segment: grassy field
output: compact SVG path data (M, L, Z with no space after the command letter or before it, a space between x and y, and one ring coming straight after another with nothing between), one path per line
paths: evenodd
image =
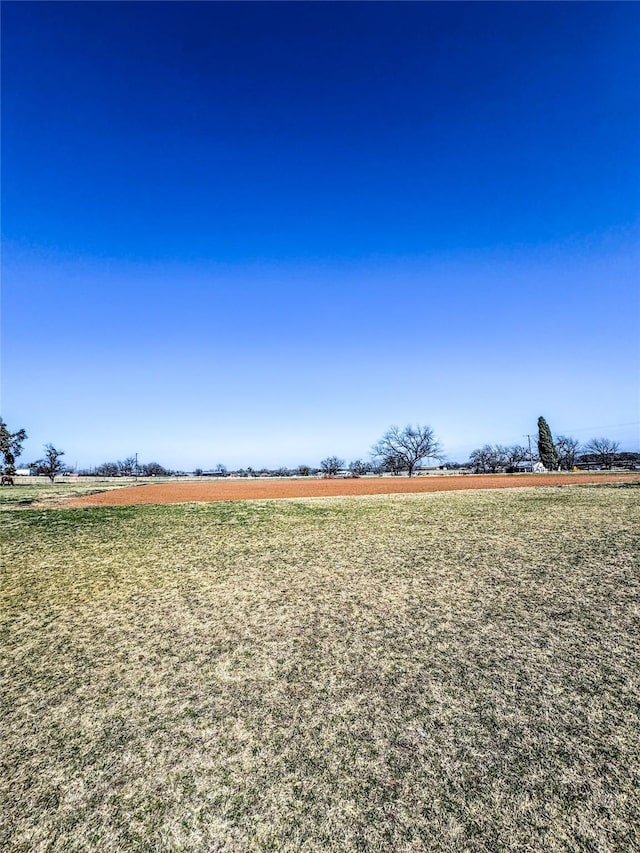
M3 662L0 848L10 851L640 851L640 581L638 563L640 488L599 486L429 495L63 510L27 508L2 515L2 576Z
M0 487L0 511L33 506L53 507L60 504L67 498L124 488L136 485L151 484L167 482L168 478L136 478L131 477L113 478L87 477L79 478L57 478L53 484L46 477L15 477L16 485L12 487Z

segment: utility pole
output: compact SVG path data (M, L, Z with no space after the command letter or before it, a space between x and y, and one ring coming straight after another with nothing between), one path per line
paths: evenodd
M138 475L138 454L136 451L135 456L135 478L137 481Z
M533 460L532 453L531 438L530 434L527 434L529 451L529 455L531 471L533 474Z

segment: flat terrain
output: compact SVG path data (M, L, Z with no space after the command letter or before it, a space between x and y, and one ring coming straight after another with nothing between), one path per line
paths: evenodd
M9 509L2 517L2 682L0 698L0 848L4 851L332 851L519 851L640 851L640 569L640 487L620 484L563 488L530 488L383 496L55 509Z
M429 493L438 491L572 485L573 484L631 482L640 480L640 473L584 473L574 474L469 475L406 477L367 477L352 479L325 479L312 477L283 479L227 479L183 482L179 481L141 485L73 498L65 504L70 507L158 504L263 499L420 493Z

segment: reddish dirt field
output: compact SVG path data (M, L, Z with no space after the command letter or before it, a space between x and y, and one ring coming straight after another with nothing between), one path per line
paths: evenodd
M307 478L247 480L241 479L168 483L133 486L70 499L64 502L64 507L78 507L180 503L311 497L346 496L434 492L439 491L551 486L564 486L577 484L639 482L640 474L621 474L582 473L578 474L455 475L449 476L363 478L355 479L325 479Z

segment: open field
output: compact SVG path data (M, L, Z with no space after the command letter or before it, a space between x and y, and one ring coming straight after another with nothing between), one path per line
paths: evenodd
M135 484L133 478L112 479L98 478L60 478L53 483L43 477L16 478L16 485L12 487L0 487L0 510L10 510L40 504L54 506L61 503L68 498L128 487Z
M114 490L103 494L91 494L69 500L66 505L71 507L158 504L239 500L422 493L439 491L525 487L556 486L595 483L640 482L640 473L581 472L576 474L562 473L543 475L436 475L416 477L366 477L351 479L296 478L228 479L176 481L168 480L162 483L139 484L132 488Z
M9 511L3 515L2 625L3 655L0 847L6 851L499 851L640 851L640 569L640 487L613 485L249 502Z
M420 493L437 491L573 485L596 483L640 482L640 472L581 472L576 474L560 473L545 475L431 475L419 477L366 477L358 479L281 478L145 478L101 478L97 477L59 478L52 484L44 477L17 478L15 487L0 487L0 511L21 508L80 507L93 506L154 504L240 500Z

